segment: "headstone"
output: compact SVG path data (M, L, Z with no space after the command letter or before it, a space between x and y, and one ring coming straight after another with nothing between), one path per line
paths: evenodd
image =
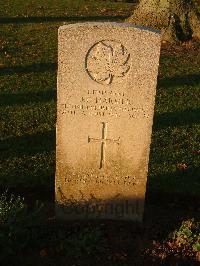
M65 219L100 218L142 221L144 206L149 155L156 89L156 85L160 51L160 36L159 32L146 28L134 26L130 24L114 23L77 23L63 26L59 28L58 63L57 135L56 184L56 214L58 218Z

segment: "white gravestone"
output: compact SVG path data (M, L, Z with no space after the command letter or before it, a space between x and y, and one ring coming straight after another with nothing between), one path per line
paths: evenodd
M150 29L132 26L131 24L109 23L79 23L59 27L58 64L57 134L56 183L56 209L57 217L63 219L102 218L142 221L144 205L153 118L160 50L160 34Z

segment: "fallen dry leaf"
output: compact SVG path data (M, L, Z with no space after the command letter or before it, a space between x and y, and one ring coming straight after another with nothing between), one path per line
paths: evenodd
M198 262L200 262L200 251L198 251L196 257Z
M46 249L42 249L40 252L40 256L43 257L47 256L47 250Z
M188 170L186 169L188 168L187 164L183 163L181 163L177 165L177 168L182 171Z
M194 154L198 154L199 155L200 154L200 150L194 150L193 152Z

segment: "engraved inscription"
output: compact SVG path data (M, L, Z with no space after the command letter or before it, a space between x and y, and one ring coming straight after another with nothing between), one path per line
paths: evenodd
M117 185L132 186L136 186L145 181L143 181L139 179L134 176L128 176L130 175L124 176L117 176L116 174L115 178L112 178L103 174L101 175L91 173L83 174L85 173L81 174L75 174L70 177L65 177L65 184L68 185L68 183L84 183L84 184L89 182L90 183L102 184L109 185Z
M130 68L130 55L127 50L122 44L115 41L104 40L97 43L92 46L88 52L86 56L86 68L87 72L92 79L97 82L104 85L108 85L119 80L120 78L125 76L128 72Z
M109 142L117 143L119 146L120 140L120 136L117 140L109 139L107 137L107 127L108 123L106 122L102 122L102 135L101 139L95 138L90 138L88 135L88 143L93 142L101 142L101 156L99 169L103 168L105 164L105 153L106 143Z
M74 115L91 116L96 116L100 117L109 116L115 118L125 116L130 119L139 118L148 118L151 111L148 105L142 106L136 106L126 93L122 92L116 92L108 90L88 90L87 95L80 97L76 102L60 103L59 109L62 114Z

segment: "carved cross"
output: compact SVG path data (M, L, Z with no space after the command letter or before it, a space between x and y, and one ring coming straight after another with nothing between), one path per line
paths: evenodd
M102 136L99 140L99 138L90 138L88 135L88 143L93 142L100 142L101 144L101 154L100 163L100 167L99 167L100 169L104 167L105 163L105 155L106 143L109 142L115 143L119 145L120 141L120 136L119 138L115 140L116 139L108 139L107 136L107 127L108 123L106 122L102 122Z

